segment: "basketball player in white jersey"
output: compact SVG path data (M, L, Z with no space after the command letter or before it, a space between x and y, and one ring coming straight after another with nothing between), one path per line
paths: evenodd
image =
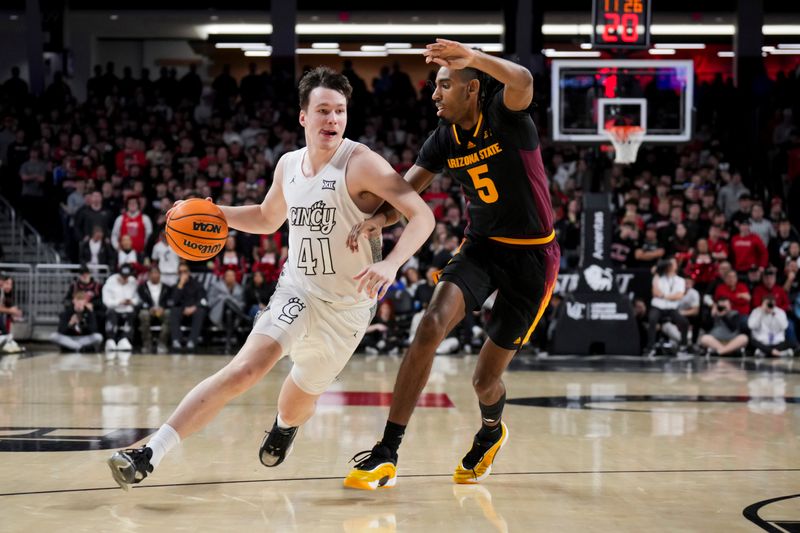
M400 266L424 243L434 228L434 216L419 195L383 158L361 144L343 138L347 117L347 105L352 89L345 77L323 66L308 72L299 83L300 123L305 129L306 147L282 156L275 170L273 183L261 206L221 207L231 229L258 234L273 234L289 219L289 254L277 288L266 310L257 318L248 339L231 362L190 391L172 415L143 448L118 451L108 460L114 479L124 489L143 480L178 442L206 426L227 403L252 387L285 355L292 356L293 366L280 391L276 421L260 446L259 457L264 466L278 466L287 456L299 426L313 415L318 398L339 374L358 345L371 320L376 299L382 297L393 282ZM390 255L378 262L379 242L352 252L346 245L350 228L369 217L384 200L397 207L408 219L408 225Z

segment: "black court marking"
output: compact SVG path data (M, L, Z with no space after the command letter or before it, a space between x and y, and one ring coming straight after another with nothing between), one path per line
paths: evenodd
M222 237L208 237L200 235L183 232L172 227L167 224L166 228L173 232L181 234L195 239L212 240L227 240L228 236Z
M792 495L778 497L754 503L744 509L742 513L744 517L759 527L771 533L776 533L795 532L800 531L800 512L798 512L796 519L785 519L771 520L763 518L759 515L759 511L763 508L771 504L781 501L796 498L800 498L800 494L794 494Z
M591 404L602 403L638 403L653 402L684 403L746 403L750 401L773 401L781 400L788 404L800 404L800 397L774 397L770 396L756 397L745 395L676 395L665 394L661 395L621 395L599 396L584 396L568 397L564 396L546 397L535 397L513 398L505 402L512 405L551 408L584 409L629 412L652 412L646 409L635 409L608 407L598 407Z
M800 368L796 368L792 359L775 359L715 357L711 358L697 357L680 362L674 357L662 356L650 359L639 356L599 355L590 356L560 355L551 355L547 357L540 357L529 354L522 354L513 358L507 370L513 371L562 372L596 372L600 371L612 373L650 373L654 374L671 373L684 373L690 369L696 373L711 371L720 363L728 364L729 368L743 371L782 374L800 374Z
M663 470L602 470L568 471L535 471L496 473L492 472L491 477L537 475L585 475L608 474L659 474L682 473L727 473L750 472L800 472L800 468L769 468L765 469L685 469ZM248 480L229 480L165 484L137 485L130 487L135 490L176 487L209 486L235 484L271 483L280 482L307 481L321 481L342 480L344 476L322 476L318 477L308 477ZM6 493L0 493L0 497L72 493L121 490L118 485L107 487L96 487L73 489L59 489L40 491L33 491ZM398 475L399 478L451 478L453 473L441 473L439 474L422 474Z

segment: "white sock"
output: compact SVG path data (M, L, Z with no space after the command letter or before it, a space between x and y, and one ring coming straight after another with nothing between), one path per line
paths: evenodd
M181 441L180 437L176 430L167 424L163 424L151 439L146 446L150 448L153 452L150 462L154 469L157 467L165 455Z
M286 429L293 427L285 422L281 417L279 413L278 412L277 419L277 425L279 428Z

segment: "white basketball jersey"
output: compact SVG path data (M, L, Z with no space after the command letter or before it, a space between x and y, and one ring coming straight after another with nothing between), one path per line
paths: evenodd
M282 275L289 282L298 284L311 294L325 301L348 306L373 305L375 301L365 293L357 291L358 280L352 278L377 259L371 248L361 241L358 252L353 253L346 245L346 239L353 226L369 217L356 206L349 194L345 178L348 161L359 143L344 138L332 158L315 176L307 177L302 173L302 163L307 155L307 148L303 148L284 155L283 191L287 207L287 215L289 226L289 251ZM378 244L378 257L381 250Z

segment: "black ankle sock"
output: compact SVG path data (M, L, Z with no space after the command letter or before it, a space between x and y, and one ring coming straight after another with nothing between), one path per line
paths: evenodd
M393 454L396 454L400 444L406 428L406 426L404 425L397 424L387 420L383 437L381 440L381 444L385 446L391 450Z
M483 438L494 438L502 431L500 423L501 418L504 407L506 396L505 391L498 401L490 406L479 402L482 420L482 426L479 435Z

